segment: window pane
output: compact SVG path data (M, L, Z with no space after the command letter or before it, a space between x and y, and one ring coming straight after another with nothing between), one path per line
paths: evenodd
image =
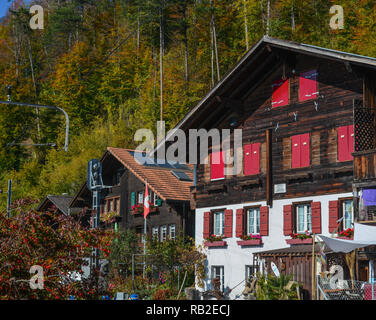
M256 210L256 225L255 229L256 229L255 233L259 234L260 232L260 210L258 207Z
M351 200L345 200L343 204L344 222L344 229L352 228L353 216L353 201Z
M223 235L224 233L224 212L217 212L215 213L214 214L214 234L217 235Z
M307 219L307 226L306 230L310 231L312 230L311 215L311 207L310 205L306 205Z
M304 232L304 206L298 206L297 209L297 232Z
M251 208L248 212L248 234L253 234L254 232L254 210L252 209Z

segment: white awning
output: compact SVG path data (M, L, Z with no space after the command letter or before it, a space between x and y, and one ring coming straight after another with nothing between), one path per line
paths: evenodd
M349 240L332 238L321 235L318 235L325 243L329 248L335 252L342 252L347 253L352 251L358 248L363 248L372 245L376 245L376 226L372 226L354 223L354 240Z

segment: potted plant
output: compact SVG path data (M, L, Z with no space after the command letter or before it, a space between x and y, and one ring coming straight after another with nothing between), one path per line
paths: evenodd
M208 247L218 247L225 246L227 245L226 241L223 241L224 236L217 236L213 234L212 235L205 239L204 245Z
M352 240L353 238L354 233L354 229L352 228L348 228L348 229L338 232L337 233L337 238L342 239Z
M287 244L311 244L312 242L312 237L311 233L307 230L303 233L290 233L290 235L291 239L286 239Z
M144 204L140 203L138 204L136 204L131 207L131 210L133 214L143 214L144 210ZM157 210L157 207L153 206L155 205L150 204L150 208L151 210L149 211L153 212Z
M257 235L250 234L248 235L243 235L239 238L243 241L237 241L237 244L241 246L249 246L258 245L262 244L262 240L260 235L256 234Z
M119 217L119 213L114 211L110 211L108 212L102 213L100 217L100 221L105 223L107 224L116 222L116 218Z

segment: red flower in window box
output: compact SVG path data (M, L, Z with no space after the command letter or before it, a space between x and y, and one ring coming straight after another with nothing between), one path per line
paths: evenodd
M241 246L249 246L260 245L262 244L262 240L260 235L255 235L252 234L248 235L244 235L240 237L243 240L241 241L237 241L237 244Z
M313 240L312 237L312 236L306 229L305 233L290 233L291 239L286 239L286 243L289 244L311 244Z
M212 235L205 239L204 245L207 247L220 247L227 246L227 242L222 240L225 237L221 236L217 236L213 234L214 235Z
M337 232L338 238L347 239L353 239L354 231L354 229L353 228L349 228L345 230L340 232Z

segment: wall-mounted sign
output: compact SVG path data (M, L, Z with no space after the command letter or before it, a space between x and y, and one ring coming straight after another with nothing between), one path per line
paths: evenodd
M275 194L282 193L286 193L286 184L284 183L282 184L275 184L274 187L274 192Z
M271 262L271 268L276 277L280 277L280 273L277 267L274 263L275 262Z

